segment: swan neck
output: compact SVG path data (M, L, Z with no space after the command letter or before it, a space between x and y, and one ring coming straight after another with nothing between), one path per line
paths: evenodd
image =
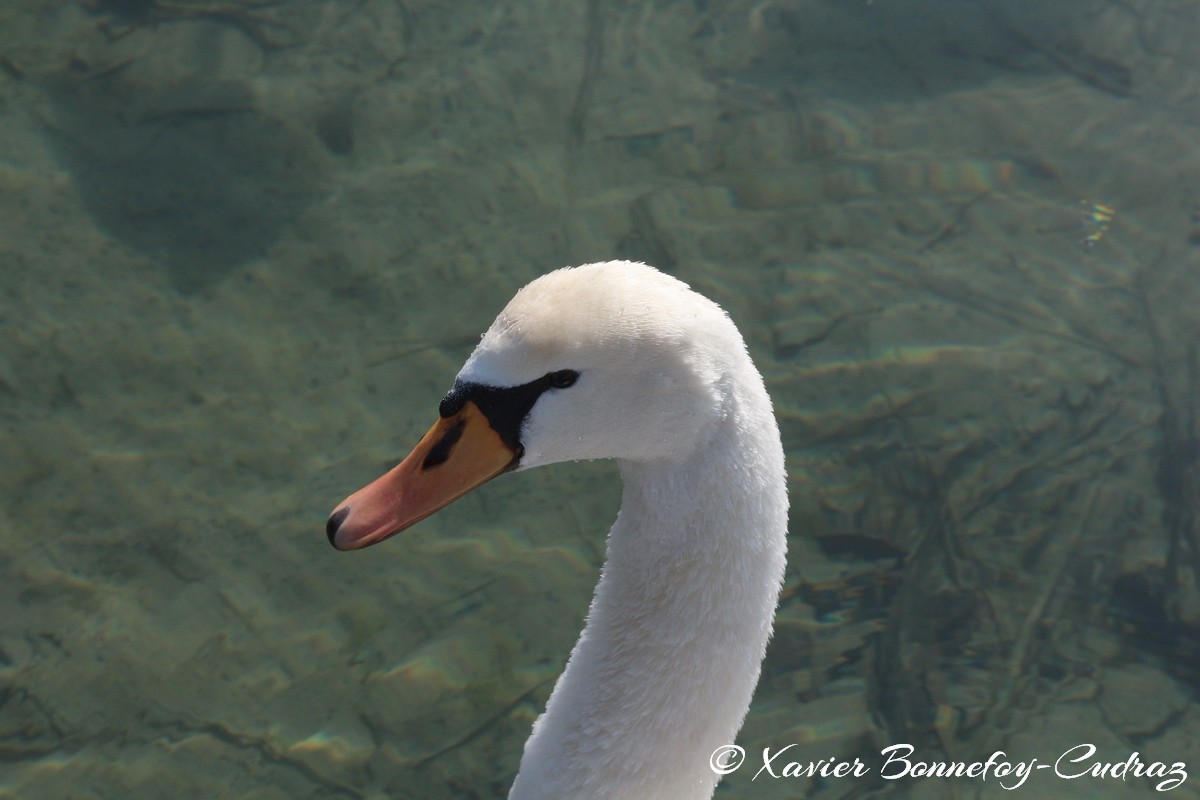
M529 742L510 798L590 798L637 797L649 800L700 800L711 797L718 780L707 760L716 747L733 743L748 708L772 626L785 560L787 503L782 450L767 396L759 383L759 394L742 403L720 421L711 437L685 460L621 463L624 488L621 510L609 536L607 559L584 630Z

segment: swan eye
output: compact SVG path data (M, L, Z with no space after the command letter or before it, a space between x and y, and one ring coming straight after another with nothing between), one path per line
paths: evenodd
M565 370L561 370L550 373L546 376L549 383L553 388L567 388L574 385L579 376L578 372L569 369Z

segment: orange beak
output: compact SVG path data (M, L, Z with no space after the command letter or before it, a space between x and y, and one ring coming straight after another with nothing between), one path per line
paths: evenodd
M343 501L330 516L326 532L332 545L339 550L359 549L381 541L409 527L444 507L476 487L516 465L518 456L491 427L486 417L473 402L467 401L458 413L438 421L399 465Z

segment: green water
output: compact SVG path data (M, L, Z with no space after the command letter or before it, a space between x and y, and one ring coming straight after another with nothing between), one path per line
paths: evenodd
M740 740L749 758L717 791L726 798L1010 797L996 779L882 780L883 747L909 742L924 761L1053 760L1081 742L1098 746L1097 762L1179 762L1200 773L1200 202L1199 5L1175 2L810 0L636 3L181 0L25 0L0 13L0 798L504 798L526 738L582 624L620 492L612 465L584 463L501 478L377 549L340 555L325 542L324 520L337 502L399 460L434 421L438 402L479 335L517 287L558 266L618 258L645 260L682 278L730 310L768 381L784 434L793 507L788 581L759 691ZM1044 769L1015 791L1029 797L1156 797L1155 779L1060 778ZM763 751L796 743L778 762L862 758L866 777L752 779ZM1200 778L1190 777L1169 796L1200 798Z

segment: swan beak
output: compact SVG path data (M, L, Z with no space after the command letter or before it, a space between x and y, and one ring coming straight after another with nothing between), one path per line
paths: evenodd
M409 527L444 507L476 487L516 465L518 456L491 427L487 418L473 402L467 401L455 415L439 420L400 464L370 484L354 493L335 509L327 522L327 534L331 544L339 550L355 550L377 543Z

